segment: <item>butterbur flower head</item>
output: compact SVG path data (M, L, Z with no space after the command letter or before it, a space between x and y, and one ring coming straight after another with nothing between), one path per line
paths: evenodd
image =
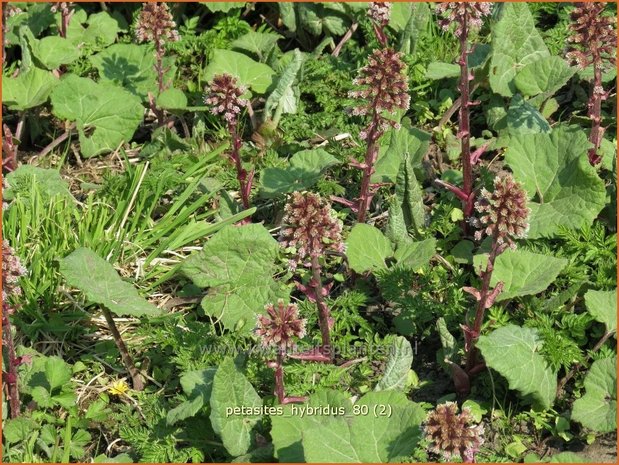
M261 338L263 346L276 346L283 350L293 345L294 338L302 339L305 335L306 320L299 317L297 304L286 304L281 299L275 304L269 304L265 306L266 315L258 315L256 333Z
M328 202L316 194L308 192L294 192L286 205L281 232L280 241L283 246L296 249L296 257L291 263L291 268L295 267L299 262L308 265L312 258L322 257L327 251L344 252L344 243L342 239L342 223L335 215Z
M440 16L438 23L444 30L448 30L452 24L456 24L456 28L454 32L456 37L460 37L469 30L473 28L477 29L481 28L483 21L483 17L489 15L492 9L492 3L488 2L445 2L437 4L436 11Z
M74 3L72 2L54 2L53 4L52 2L50 9L52 13L56 13L56 12L60 11L62 15L69 15L70 13L70 6Z
M464 461L469 463L474 461L475 454L483 443L483 425L475 425L470 409L464 407L459 414L457 404L453 402L448 402L438 406L428 414L424 426L424 433L426 438L430 443L429 449L433 452L441 455L448 460L458 456Z
M136 36L139 42L154 42L156 49L161 49L165 45L166 41L177 41L181 38L176 30L176 25L170 12L168 6L165 2L152 2L148 3L143 3L143 7L140 13L136 30Z
M387 26L390 18L392 5L388 2L370 2L367 14L369 18L373 20L378 25L383 28Z
M572 50L567 54L567 58L579 67L584 68L594 63L600 63L605 60L612 64L616 62L617 33L615 27L616 17L603 15L606 2L592 2L590 3L577 3L571 14L573 35L568 39L575 44Z
M229 74L223 74L221 75L215 75L206 90L206 95L204 99L205 104L211 106L211 112L215 115L222 115L226 122L236 125L240 111L248 105L248 101L240 97L248 90L245 86L238 84L237 79Z
M365 101L362 105L355 107L352 111L352 115L366 115L374 111L378 113L385 112L393 113L398 110L408 110L410 103L409 90L405 64L402 60L402 55L391 48L375 49L368 59L368 64L359 71L359 75L352 83L362 88L349 92L349 97ZM394 123L385 120L384 124L390 124L395 127Z
M474 225L480 228L475 234L475 239L480 240L484 234L491 237L495 236L498 244L508 244L514 249L515 245L513 239L525 238L529 227L528 219L530 212L527 203L527 193L520 184L513 179L511 175L496 176L494 183L494 189L492 193L483 188L480 197L475 204L475 208L480 214L480 218L473 221Z
M19 282L19 278L25 275L27 271L16 255L14 249L9 245L8 241L3 240L2 245L2 295L3 303L7 303L9 298L13 296L20 296L22 292Z

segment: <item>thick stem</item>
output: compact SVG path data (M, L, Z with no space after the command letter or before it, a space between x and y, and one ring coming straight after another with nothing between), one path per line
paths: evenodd
M235 165L236 172L239 185L241 198L243 206L246 209L250 208L250 202L251 186L253 178L253 172L248 175L247 171L243 168L240 153L242 141L238 133L236 124L231 123L228 128L232 138L232 146L230 154L231 159Z
M102 307L103 314L121 356L123 362L132 379L133 388L137 391L143 390L144 384L142 377L133 360L124 342L120 333L117 328L112 316L108 309Z
M593 65L594 69L594 79L588 104L589 114L592 124L589 141L595 146L589 150L588 155L589 160L592 165L597 164L602 160L598 153L604 131L601 127L601 105L604 95L602 84L602 74L601 59L594 59Z
M7 308L3 305L3 315L2 322L3 336L6 344L8 359L8 375L6 380L8 388L9 398L10 414L11 418L16 418L20 413L20 404L18 384L18 375L17 371L18 361L16 356L12 331Z
M367 213L373 196L371 189L371 177L375 171L375 166L379 151L378 141L381 135L380 126L380 116L375 108L372 121L370 125L367 137L367 148L363 168L363 176L360 191L357 213L357 221L361 223L365 222Z
M460 70L460 77L459 88L461 96L461 103L459 111L459 136L461 140L461 157L463 169L463 191L469 198L473 190L473 180L470 147L470 96L468 58L469 53L467 39L468 33L467 16L464 14L462 22L462 32L460 36L460 56L459 60ZM473 202L463 201L464 222L463 228L466 235L468 227L468 218L472 215Z
M328 352L330 358L333 359L333 355L330 349L331 348L330 335L330 312L325 300L321 277L321 269L318 257L313 257L311 261L312 278L309 285L314 288L315 297L318 310L319 324L321 332L322 342L322 349Z
M466 363L466 372L470 373L477 364L477 351L475 344L480 334L483 322L489 296L491 295L490 284L496 258L499 255L501 247L498 243L498 229L492 237L492 247L488 259L486 269L481 273L482 283L480 291L480 297L477 302L475 318L471 332L471 339L467 350Z
M277 397L280 404L283 404L285 400L284 377L283 372L283 368L284 354L282 349L278 348L277 351L277 355L275 371L275 393Z

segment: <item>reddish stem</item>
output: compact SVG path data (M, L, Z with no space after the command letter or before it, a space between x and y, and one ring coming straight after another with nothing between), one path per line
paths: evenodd
M470 146L470 91L469 84L470 78L468 64L468 55L469 53L467 40L468 34L467 15L463 15L462 20L462 32L460 36L460 56L459 60L460 70L460 75L459 88L461 95L461 103L459 111L459 136L461 139L461 156L463 168L463 191L467 198L470 198L473 188L473 181ZM473 208L473 202L463 201L464 220L463 224L463 228L465 235L467 233L468 225L467 219L471 216Z
M238 133L236 123L229 123L228 128L232 138L232 148L230 153L230 157L235 166L240 189L240 193L243 206L246 209L250 208L250 197L254 174L254 169L249 173L243 168L240 153L242 141Z
M471 339L469 342L467 350L466 372L470 373L477 364L477 351L475 344L480 334L484 318L486 308L488 307L488 301L492 294L490 290L490 283L496 258L503 250L503 246L498 243L498 236L499 230L496 230L492 238L492 247L488 259L487 265L485 270L481 272L482 284L477 302L475 320L472 328L470 331Z
M18 358L16 356L13 337L11 327L7 306L3 305L2 327L3 331L3 338L7 349L8 361L8 375L6 381L8 387L10 412L11 418L16 418L20 412L20 405L18 383L18 378L17 367L19 364Z
M588 157L591 165L596 165L601 162L601 158L598 153L601 143L604 131L601 125L601 105L605 96L602 85L602 63L601 58L596 56L593 61L594 77L588 104L589 116L592 122L592 124L589 141L595 146L588 151Z
M331 345L330 340L330 311L325 301L324 290L321 278L321 269L318 257L313 257L311 261L312 279L311 277L310 285L314 290L315 299L318 309L319 324L321 332L322 342L322 349L323 353L328 351L327 355L328 355L332 361L333 355L330 350Z
M283 373L283 369L284 353L282 349L278 348L277 353L276 365L275 370L275 393L277 397L280 404L283 404L285 400L284 377Z
M357 209L357 221L361 223L365 222L367 213L373 196L371 188L371 177L375 171L375 164L377 160L379 151L378 141L383 132L380 129L380 123L381 117L376 109L374 104L373 116L369 129L367 137L367 148L365 156L364 164L362 165L363 175ZM378 96L375 100L376 103Z

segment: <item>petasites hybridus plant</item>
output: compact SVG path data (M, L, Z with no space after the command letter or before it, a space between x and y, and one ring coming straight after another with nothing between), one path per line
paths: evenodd
M297 283L297 287L309 300L317 305L322 344L317 355L317 359L324 361L332 360L330 333L333 323L326 300L331 288L332 282L324 286L322 278L322 268L328 253L340 254L344 252L344 243L342 239L342 223L336 216L329 203L318 195L310 192L294 192L285 207L285 213L282 224L280 241L283 247L292 249L295 257L290 260L290 268L294 270L300 265L310 271L309 279L307 284Z
M155 48L155 63L154 68L157 75L158 88L159 94L168 88L168 84L164 81L164 76L168 69L164 66L163 62L165 55L165 43L181 40L176 29L176 24L173 19L167 4L162 2L154 2L150 3L144 3L138 19L136 30L136 37L139 42L152 42ZM150 104L151 108L156 115L160 126L164 123L162 110L156 107L153 95L149 95Z
M387 37L384 30L389 23L392 7L390 2L370 2L367 14L372 21L372 22L376 36L381 46L386 47L387 45Z
M257 322L256 335L260 337L262 344L266 347L272 346L276 348L276 360L268 363L269 367L274 368L275 372L275 393L281 405L282 404L305 400L301 398L285 397L283 365L286 355L288 349L294 345L294 340L303 338L305 334L306 320L299 317L298 308L296 304L286 304L281 299L275 304L269 304L265 306L266 315L258 315Z
M458 405L452 401L439 405L433 410L428 413L423 429L426 439L430 442L429 450L442 456L449 461L455 457L459 457L466 463L474 463L475 455L484 441L483 436L484 431L482 425L475 425L470 409L466 407L458 414Z
M588 104L588 115L591 120L591 131L589 141L595 146L588 151L589 160L592 165L596 165L601 161L601 157L598 153L605 129L601 127L601 105L608 97L611 91L605 91L602 85L602 75L605 68L616 63L617 35L615 27L616 19L611 16L604 16L605 2L592 2L590 3L576 3L577 7L571 13L572 22L571 27L573 34L569 40L574 43L574 48L566 55L572 62L583 69L589 66L593 66L593 77Z
M479 229L475 234L476 240L481 240L485 237L491 238L491 246L486 266L480 275L482 281L480 289L469 287L463 289L470 294L477 300L475 319L473 325L466 324L462 326L465 339L465 350L467 354L466 369L467 376L476 373L479 368L477 361L477 351L475 343L479 337L484 318L485 310L491 307L504 287L501 281L491 291L490 284L496 258L508 247L517 248L514 240L525 238L529 227L529 219L530 210L527 205L527 194L523 187L509 175L497 176L494 180L494 188L492 192L482 189L480 197L474 206L480 216L476 219L472 219L471 223Z
M17 368L22 362L21 358L16 356L11 324L10 317L17 308L13 298L18 297L23 293L19 284L19 279L28 272L22 265L14 250L5 239L2 244L2 317L3 345L6 349L8 362L7 371L2 377L7 386L11 418L17 417L20 412L20 407Z
M253 180L255 172L253 168L249 172L243 167L240 152L242 144L242 139L238 129L240 115L242 110L248 106L249 102L241 96L247 92L246 87L238 83L236 78L228 74L215 75L206 89L205 104L211 107L212 114L222 117L226 124L231 140L231 148L229 154L230 159L234 163L239 184L241 200L245 209L250 208L250 198Z
M480 147L477 151L471 154L470 141L470 108L480 102L471 101L470 82L473 78L468 65L468 57L472 50L469 45L469 35L471 30L480 28L484 17L491 13L492 4L484 2L446 2L437 4L436 11L440 15L439 24L445 31L455 24L454 33L459 40L460 52L458 63L460 67L460 77L458 86L460 93L459 126L458 136L461 141L461 154L463 177L463 184L461 188L439 180L438 183L452 192L462 201L464 217L463 225L466 232L468 218L473 213L474 194L473 187L474 181L472 167L485 150L485 146Z
M391 48L385 48L374 51L368 59L368 64L360 70L358 77L352 82L361 89L349 92L349 97L359 99L362 103L352 109L352 115L371 117L370 122L360 133L361 139L365 140L367 145L364 162L351 161L351 166L362 170L363 174L358 201L349 205L357 214L357 221L361 223L365 221L371 201L379 185L371 183L371 178L375 171L375 165L379 151L379 140L389 127L398 128L399 124L384 115L393 114L397 111L407 111L410 103L410 97L408 93L408 79L406 73L406 66L402 59L402 55Z

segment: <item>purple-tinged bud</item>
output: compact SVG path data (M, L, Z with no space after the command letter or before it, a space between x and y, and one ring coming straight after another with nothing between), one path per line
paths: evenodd
M381 27L385 27L388 25L391 14L391 10L392 6L390 2L370 2L367 14L370 19L371 19Z
M327 251L344 252L344 243L342 239L342 223L336 216L329 203L318 195L310 192L294 192L285 207L285 212L280 240L282 246L296 249L296 262L308 265L312 258L318 258L324 255Z
M573 49L567 54L567 58L582 69L594 63L601 63L606 60L609 64L614 64L616 60L617 33L615 28L616 17L604 15L605 2L591 2L589 3L576 3L576 7L571 13L572 22L571 27L573 34L568 40L574 44Z
M153 42L158 50L164 46L166 41L176 41L180 40L179 34L176 30L176 25L170 12L168 6L165 2L150 2L148 3L143 3L143 7L140 13L136 29L136 37L139 42Z
M492 10L492 2L445 2L437 4L436 11L441 17L438 21L441 28L447 31L452 24L457 24L454 33L457 37L461 37L465 29L465 24L467 31L473 28L477 29L481 28L484 16L488 16Z
M424 425L424 433L426 438L430 443L429 451L442 455L447 461L454 457L460 457L463 461L470 463L474 461L475 455L484 441L483 436L484 431L482 425L475 425L470 409L464 407L459 415L457 404L452 401L438 405L434 410L429 412Z
M506 175L502 177L497 176L494 181L494 189L492 193L482 188L481 196L475 204L475 208L480 214L480 218L471 222L480 229L475 234L475 239L480 240L484 234L491 237L495 236L498 244L505 243L515 249L514 239L525 238L528 231L530 210L527 205L527 194L520 184L513 179L511 175Z
M299 317L297 304L286 304L281 299L275 304L269 304L265 306L266 314L257 316L257 327L255 331L256 335L260 337L264 346L275 346L285 350L293 345L294 338L302 339L305 335L306 320Z
M204 99L205 104L211 106L211 112L215 115L223 115L224 120L231 125L236 125L238 122L238 117L242 109L248 105L248 101L240 97L248 91L245 86L238 84L237 79L229 74L222 74L220 75L215 75L209 85L205 90L207 94Z

